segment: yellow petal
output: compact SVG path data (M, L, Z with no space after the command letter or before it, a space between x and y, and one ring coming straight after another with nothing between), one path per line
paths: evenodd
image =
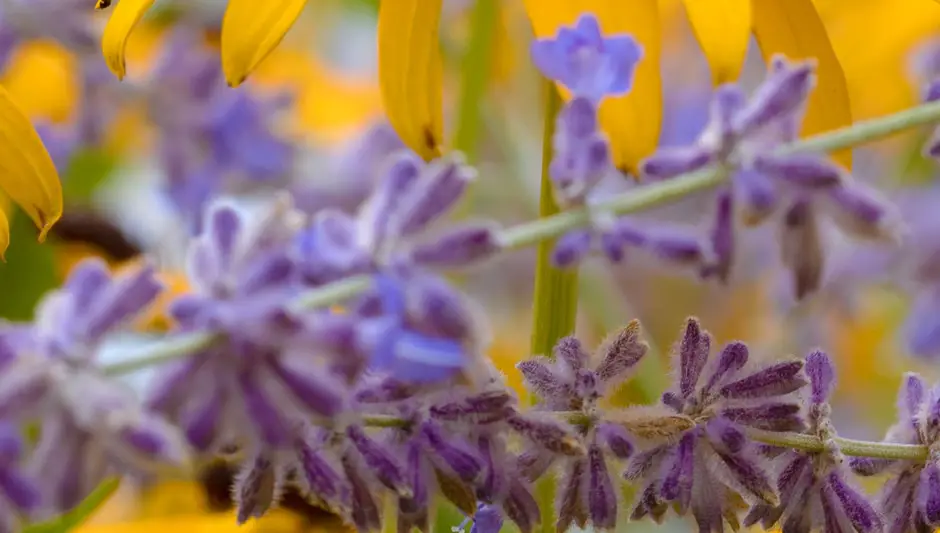
M0 87L0 189L25 211L40 229L39 241L42 242L50 228L61 216L63 207L62 188L55 168L40 138L23 112L4 88Z
M234 87L240 85L253 70L272 52L295 22L306 4L306 0L229 0L222 23L221 34L221 44L222 66L227 82Z
M626 96L605 99L600 108L601 125L610 138L614 162L622 171L634 173L639 161L653 152L658 142L662 115L662 102L660 60L662 45L662 31L657 0L526 0L526 5L536 36L541 38L554 36L560 26L573 25L582 13L591 12L596 16L605 34L629 33L643 46L643 56L637 68L632 89Z
M441 154L441 140L443 136L443 95L442 62L438 41L438 30L443 0L384 0L380 3L378 29L379 79L383 102L390 122L405 143L425 159L431 159Z
M684 0L685 9L696 37L710 66L714 85L736 80L740 73L744 62L751 33L751 0Z
M125 52L128 38L131 32L141 19L145 13L153 4L155 0L121 0L114 8L103 32L102 39L102 50L107 66L119 80L125 76L126 70Z
M10 223L6 212L9 207L3 204L9 203L3 195L0 195L0 261L5 261L5 253L9 246L10 242Z
M826 29L811 0L752 0L754 31L765 59L770 59L774 54L781 53L791 60L814 58L817 62L817 86L810 97L802 133L807 135L844 127L852 122L849 95L844 73L830 41ZM851 167L851 150L844 150L833 155L846 167Z

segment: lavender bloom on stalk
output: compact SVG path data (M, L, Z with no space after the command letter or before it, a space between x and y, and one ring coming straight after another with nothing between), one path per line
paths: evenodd
M884 484L875 501L876 507L884 518L885 530L894 533L930 531L940 527L940 461L934 452L940 435L940 386L929 388L918 374L906 373L897 400L898 420L886 433L885 442L923 445L928 447L931 451L926 461L893 461L870 458L853 458L850 465L857 474L865 476L887 473L891 476Z
M835 384L835 372L831 361L825 353L816 351L810 354L805 360L805 371L810 380L810 400L807 406L808 433L817 437L825 444L825 450L817 453L809 453L793 449L787 450L774 459L780 467L777 482L780 504L775 506L761 503L754 506L744 520L746 527L760 522L764 529L769 529L779 522L786 531L801 531L822 530L828 533L835 533L843 531L878 532L884 530L881 518L864 495L850 480L850 473L834 440L835 431L830 419L830 408L828 401Z
M39 419L40 438L24 467L39 484L44 504L33 512L33 517L44 518L69 509L79 502L107 476L117 471L148 471L160 463L183 468L188 464L188 449L181 434L161 417L145 410L129 388L106 379L94 366L96 355L106 336L117 331L150 305L161 289L149 265L120 275L112 275L102 261L90 258L75 266L62 288L48 295L40 304L33 324L11 324L0 330L0 402L3 406L2 419L19 423Z
M496 226L489 223L471 223L433 233L427 231L454 207L476 174L457 155L443 158L426 165L411 152L402 152L390 157L381 180L354 218L337 209L324 209L313 215L308 225L295 237L294 252L304 282L311 285L321 285L353 274L386 270L396 266L413 265L435 268L455 268L490 258L502 249Z
M644 450L634 454L624 475L629 480L643 480L632 515L633 520L648 516L660 521L671 505L680 514L691 511L701 531L723 531L725 519L736 528L739 498L756 505L778 505L780 501L755 445L747 438L742 425L774 431L802 430L803 422L799 415L799 405L788 398L806 384L802 361L786 361L748 371L748 348L740 343L730 343L723 348L717 358L710 358L711 338L694 319L688 319L682 338L674 350L677 363L677 378L674 388L663 395L661 407L630 408L621 415L620 423L645 442Z
M557 531L566 531L572 524L584 528L589 521L595 529L610 530L616 526L619 500L607 461L628 459L633 451L632 438L617 421L608 420L596 411L596 404L603 395L625 379L648 350L640 338L639 322L634 321L600 347L592 358L575 337L560 339L554 350L555 361L539 358L521 362L517 365L531 391L539 396L537 407L551 411L581 412L587 420L601 416L587 425L574 424L577 439L568 444L560 437L539 439L522 432L536 447L526 453L542 463L531 477L537 477L558 459L564 459L563 475L558 490L558 513Z
M824 257L816 213L825 213L844 232L863 239L892 240L898 237L897 217L891 205L862 185L851 182L843 169L823 156L805 153L780 153L780 148L796 140L807 99L815 83L814 65L809 62L791 64L778 55L772 60L767 78L748 100L736 85L725 85L716 90L711 109L709 122L694 146L662 149L644 162L641 169L646 178L667 179L711 166L722 172L731 172L731 194L724 190L720 196L716 227L726 228L712 235L714 264L702 269L703 276L726 281L729 276L729 258L733 243L728 213L739 212L748 226L762 223L776 213L782 213L781 254L783 261L793 274L796 296L802 297L818 289Z

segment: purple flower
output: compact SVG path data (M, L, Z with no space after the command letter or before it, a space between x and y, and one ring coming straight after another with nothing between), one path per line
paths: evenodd
M932 453L925 461L892 461L868 458L852 458L851 467L857 474L867 476L887 472L890 476L876 498L876 507L884 518L885 530L893 532L926 531L940 527L940 464ZM888 431L885 437L886 442L923 445L933 450L940 435L940 387L929 388L917 374L907 373L904 377L897 401L898 420Z
M544 75L565 85L577 96L584 97L596 103L606 96L615 96L624 94L630 90L634 71L642 55L642 49L630 35L602 36L598 22L593 14L587 13L581 16L574 27L561 27L554 39L542 39L534 41L531 46L531 54L534 63Z
M401 152L390 159L382 179L354 218L339 210L328 208L315 213L306 228L295 236L294 252L305 283L318 286L353 274L391 269L407 264L440 268L454 268L487 259L503 249L496 227L488 223L468 224L435 232L427 231L454 207L476 173L456 157L441 159L426 165L411 152Z
M742 343L730 343L723 348L717 358L710 358L711 338L694 319L688 319L681 341L674 350L677 371L675 387L663 395L661 407L633 408L623 413L619 422L647 444L644 450L634 454L623 476L630 480L642 480L642 488L632 513L634 520L648 515L659 520L671 505L680 515L690 510L701 530L722 530L724 517L734 517L738 511L733 504L736 495L753 504L777 506L780 502L756 445L748 439L742 425L774 431L794 431L803 427L798 404L788 401L789 395L806 385L802 361L788 361L747 370L748 350Z
M549 171L556 193L565 205L583 205L588 194L612 168L610 149L606 135L599 131L596 105L585 97L577 97L568 102L557 116L557 123L553 140L553 157L549 167Z
M558 521L555 528L562 532L575 524L583 528L589 521L595 529L608 530L616 527L619 497L607 461L628 459L633 450L632 438L616 421L606 420L601 413L600 418L589 425L574 425L578 439L568 442L570 433L550 425L536 430L533 419L520 421L510 420L510 425L536 446L528 452L533 457L546 456L533 477L539 477L551 464L553 456L565 460L557 494ZM574 336L561 339L554 348L554 361L538 358L517 364L529 389L539 397L538 408L553 411L583 413L587 420L597 417L597 402L604 394L624 381L647 351L647 346L639 338L639 323L634 321L602 345L591 357Z
M4 422L0 422L0 509L5 509L0 515L0 527L7 531L18 531L16 514L28 515L39 509L42 504L42 493L38 483L22 471L20 465L23 455L23 444L19 434L11 424Z
M850 482L850 473L834 440L835 430L829 417L830 409L828 401L834 387L835 374L832 362L826 354L818 351L810 354L805 360L805 371L810 381L810 399L807 408L808 433L820 439L826 445L822 452L808 453L792 449L783 451L775 460L780 466L777 482L780 504L775 506L764 503L755 505L744 520L744 524L750 526L760 521L763 528L769 529L779 522L785 530L807 531L820 529L828 532L849 530L861 532L883 531L882 519L869 502L865 494Z
M780 212L781 228L780 244L782 260L792 273L796 295L801 297L816 290L820 283L824 257L816 213L823 212L845 232L864 239L891 240L898 237L897 217L892 206L868 188L848 180L843 169L823 156L805 153L781 152L780 148L796 140L806 102L815 82L813 66L809 63L789 63L779 56L773 59L768 77L748 100L736 85L724 85L715 91L709 122L693 146L662 149L642 163L642 172L649 179L667 179L711 166L731 174L731 191L720 192L718 215L711 238L714 263L702 268L702 275L728 281L733 235L730 213L741 212L748 226L760 223Z

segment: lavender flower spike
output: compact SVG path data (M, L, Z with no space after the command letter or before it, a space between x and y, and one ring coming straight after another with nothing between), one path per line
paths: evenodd
M545 76L561 83L570 89L575 95L597 102L606 96L616 96L624 94L630 90L634 71L642 55L642 49L630 35L603 36L598 22L593 14L587 13L581 16L574 27L561 27L554 39L538 39L531 44L531 55L534 63Z

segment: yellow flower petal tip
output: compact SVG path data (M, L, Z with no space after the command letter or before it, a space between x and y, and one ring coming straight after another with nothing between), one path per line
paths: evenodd
M13 100L5 88L0 87L0 190L22 208L40 230L39 238L40 242L44 241L48 232L61 216L63 208L62 188L56 169L39 136L23 111Z
M242 84L250 73L277 47L299 16L306 4L306 0L271 0L260 2L253 0L229 0L223 19L221 30L221 59L223 72L229 86L236 87Z
M97 0L95 5L95 9L98 10L102 10L106 9L111 6L112 2L111 0Z
M115 7L105 27L102 37L102 51L106 64L111 71L119 80L123 79L126 73L126 64L125 53L128 37L135 27L153 4L155 0L121 0ZM107 0L99 0L99 4L107 4Z

